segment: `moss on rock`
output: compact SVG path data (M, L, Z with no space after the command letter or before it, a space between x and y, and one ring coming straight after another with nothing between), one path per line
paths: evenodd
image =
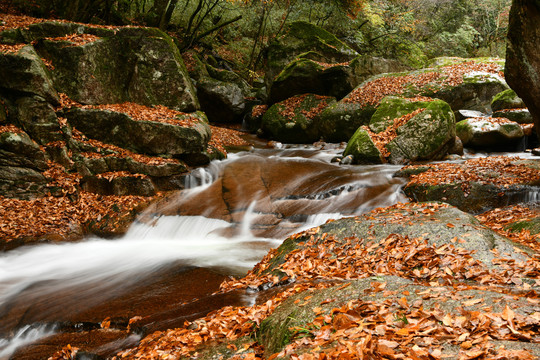
M504 91L503 91L493 97L491 104L491 108L493 112L501 110L508 109L525 108L526 106L522 99L518 97L514 90L509 89Z
M272 105L264 115L261 124L261 128L263 132L273 139L284 142L291 143L312 143L319 140L323 135L315 124L319 123L315 119L324 108L331 105L335 100L334 98L321 96L312 94L303 94L305 95L296 96L279 103Z
M379 164L383 163L383 157L380 151L375 145L368 132L363 128L359 128L351 138L348 143L346 148L343 153L343 156L353 155L353 163L358 164Z

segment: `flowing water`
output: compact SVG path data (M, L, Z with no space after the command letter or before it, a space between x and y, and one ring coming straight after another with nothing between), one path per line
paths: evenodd
M340 149L321 150L310 147L298 147L287 149L257 149L230 155L226 160L212 162L207 168L194 170L186 179L186 189L170 195L144 212L122 239L108 240L93 237L77 243L40 245L16 249L0 256L0 360L8 359L20 345L43 342L52 335L80 328L91 328L107 317L125 322L132 316L144 315L148 331L179 325L185 319L203 315L210 310L229 304L249 304L257 299L244 294L228 295L212 295L225 276L242 276L267 253L270 248L277 247L287 235L323 223L328 219L360 214L380 206L387 206L406 200L400 189L405 180L391 177L399 167L389 165L367 166L341 166L330 162ZM119 338L99 347L104 353L137 343L139 336Z

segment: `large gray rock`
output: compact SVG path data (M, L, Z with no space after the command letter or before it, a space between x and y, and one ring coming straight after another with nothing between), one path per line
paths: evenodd
M5 131L0 134L0 192L3 196L8 197L27 199L33 198L41 195L48 182L42 172L48 168L45 155L36 143L32 141L28 135L22 132Z
M84 104L109 104L129 101L149 106L154 105L162 105L182 111L195 111L199 106L195 92L180 54L172 39L166 34L157 29L145 28L121 28L112 35L80 46L63 41L39 40L36 47L41 56L51 61L54 67L52 72L55 86L58 90L65 93L74 100Z
M456 133L466 147L489 150L502 150L515 148L517 144L521 141L524 136L523 128L518 123L502 118L468 118L456 124Z
M404 193L412 200L420 202L429 201L443 201L471 213L477 213L512 204L535 202L540 188L540 166L536 160L520 160L504 157L489 157L468 160L464 163L446 164L431 164L424 166L417 166L410 168L403 168L395 176L411 177L410 181L404 188Z
M288 255L298 249L302 250L307 246L315 247L325 243L326 237L336 244L336 248L350 239L354 239L352 245L365 246L366 239L374 245L381 244L390 236L394 234L411 238L423 238L428 244L440 247L453 244L452 239L463 239L454 246L473 252L471 256L480 262L488 269L501 269L501 266L493 262L497 255L492 250L497 250L499 254L505 254L509 257L518 260L526 260L528 256L515 251L514 247L518 246L530 254L532 250L517 244L482 225L475 217L447 204L418 203L411 203L406 205L400 204L386 208L378 209L371 213L351 218L345 218L329 222L314 229L290 237L284 241L271 256L263 260L265 266L257 266L253 271L256 276L262 276L267 274L284 275L281 269L288 260ZM297 278L302 279L306 274L300 273ZM314 239L313 244L306 244L310 239ZM331 255L333 248L326 248Z
M40 57L36 52L32 46L29 45L24 47L19 51L15 53L0 53L0 89L7 93L12 94L19 93L28 96L36 95L40 96L52 104L59 104L59 99L58 94L55 89L48 70Z
M184 127L160 122L135 120L125 114L108 110L73 108L66 112L66 117L71 125L91 138L118 146L136 152L154 155L166 154L176 156L186 156L203 152L210 138L211 132L205 115L200 112L179 116L193 119L193 125Z
M222 81L208 77L200 79L197 83L197 95L200 102L201 108L207 115L210 121L220 123L241 122L242 116L246 108L246 95L238 85L232 82L228 82Z
M505 75L509 85L526 104L534 120L538 134L540 134L540 60L538 56L538 49L540 45L540 28L538 25L540 22L540 1L513 0L510 13L506 56Z
M33 97L23 97L16 100L17 112L16 122L36 141L43 145L55 141L59 141L64 139L57 116L53 107L48 103L39 98Z

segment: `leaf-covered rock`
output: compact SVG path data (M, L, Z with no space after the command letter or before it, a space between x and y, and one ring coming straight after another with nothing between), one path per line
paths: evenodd
M455 140L455 122L453 113L448 104L440 100L430 101L433 99L408 99L393 97L388 97L382 100L377 110L371 119L369 127L360 127L350 140L348 145L344 152L344 156L353 155L355 163L378 163L386 161L395 164L424 159L436 159L444 157L453 145Z
M498 207L529 201L536 198L540 184L540 173L538 163L533 160L523 160L516 158L500 157L483 158L471 159L462 164L447 163L433 164L426 166L417 166L404 168L397 175L410 176L410 181L404 188L405 194L415 201L443 201L471 213L478 213ZM410 175L412 169L417 169L419 173Z
M511 149L516 147L523 137L524 133L522 127L517 123L504 118L495 118L486 117L482 118L471 118L463 120L456 124L456 132L465 147L490 150L498 150Z
M271 138L282 142L293 143L312 143L319 140L324 135L317 126L318 122L317 118L320 112L326 107L331 105L335 100L334 98L311 94L305 94L290 98L282 102L272 105L264 115L261 124L261 131Z
M179 115L175 120L178 124L148 120L135 120L124 113L97 108L73 108L65 113L68 122L89 137L140 153L155 155L166 154L176 156L187 156L205 151L210 137L210 129L204 114L199 112L190 114ZM187 121L184 125L180 124Z

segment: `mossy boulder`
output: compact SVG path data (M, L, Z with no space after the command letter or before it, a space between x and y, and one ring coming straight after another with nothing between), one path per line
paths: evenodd
M508 89L494 96L491 104L491 108L493 112L506 109L516 109L525 108L526 106L522 99L518 97L514 90Z
M390 153L389 162L395 164L399 164L419 160L431 160L444 158L455 141L455 119L450 107L446 102L439 100L428 103L424 111L414 116L403 125L396 129L397 137L385 145Z
M376 111L371 118L369 123L369 127L373 132L378 133L382 132L394 123L394 120L403 116L409 114L418 109L427 108L433 100L431 99L410 99L393 96L388 96L381 101Z
M16 53L0 53L0 77L2 80L2 89L10 95L21 94L28 96L38 95L47 101L55 105L59 104L59 97L52 80L49 71L42 60L40 56L31 45L24 47Z
M267 84L270 85L276 76L290 63L299 55L306 52L313 51L319 54L324 58L326 63L341 63L350 61L357 57L358 53L341 41L334 35L319 27L304 21L296 21L287 26L283 35L273 41L269 46L267 54L267 67L266 72Z
M263 116L261 124L261 129L264 134L275 140L288 143L312 143L319 140L323 135L317 126L317 118L321 110L335 102L334 98L311 94L305 94L296 96L279 103L273 104Z
M312 52L301 55L286 66L278 75L274 80L270 88L268 102L272 104L300 94L309 93L335 97L341 99L351 91L358 85L358 81L354 75L353 70L353 65L349 63L333 64L327 64L323 63L323 57Z
M358 56L350 61L337 63L329 63L326 57L314 51L310 51L300 55L287 64L283 70L274 78L270 85L268 102L272 104L298 94L309 93L335 97L339 100L344 97L365 80L374 75L385 73L409 70L407 67L396 61L366 55Z
M346 98L327 107L321 112L317 119L317 126L324 140L328 142L337 142L348 141L360 126L369 124L371 118L376 110L376 106L354 102L348 102Z
M344 156L353 155L354 163L379 163L384 160L394 164L399 164L419 160L439 159L445 157L455 140L455 122L453 113L448 104L441 100L429 101L418 101L393 97L389 97L382 100L377 110L372 117L368 129L360 127L350 140L348 145L344 152ZM384 149L377 147L372 137L385 131L389 133L381 135L385 143L378 146L384 146ZM410 119L402 120L406 116L410 116ZM395 129L395 135L390 130Z
M502 150L515 148L524 136L523 128L517 123L502 119L503 122L494 121L493 118L471 118L460 121L456 125L456 132L465 147L490 150Z
M106 104L126 102L134 102L144 105L162 105L181 111L193 111L199 108L195 92L179 51L170 37L156 28L120 28L114 34L83 45L78 45L65 41L39 40L36 45L39 54L51 62L55 68L52 72L55 88L65 93L72 99L84 104Z
M343 153L343 157L351 155L353 156L353 163L358 164L382 164L384 161L384 157L374 143L368 131L363 128L359 128L350 139Z
M181 126L160 122L135 120L123 113L107 110L87 108L73 108L65 112L66 117L69 123L90 138L109 143L139 153L154 155L169 155L184 158L205 152L211 133L205 114L201 112L179 115L179 120L187 118L193 123L188 126Z

